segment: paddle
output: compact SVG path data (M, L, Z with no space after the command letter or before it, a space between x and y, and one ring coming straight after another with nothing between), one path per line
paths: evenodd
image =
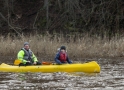
M21 62L22 61L17 59L14 61L14 65L19 65Z
M14 62L14 65L19 65L22 61L18 59L17 58ZM42 62L42 65L51 65L53 63L49 62Z

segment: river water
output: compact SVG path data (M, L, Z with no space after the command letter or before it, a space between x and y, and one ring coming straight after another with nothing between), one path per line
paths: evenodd
M123 58L119 58L115 59L116 58L111 59L99 58L100 59L96 59L96 60L101 67L101 72L99 73L90 74L82 73L64 73L60 72L50 73L6 73L0 72L0 90L18 90L16 89L24 90L124 90L124 62ZM85 61L92 61L92 59L85 59ZM77 62L81 62L83 60L81 60Z

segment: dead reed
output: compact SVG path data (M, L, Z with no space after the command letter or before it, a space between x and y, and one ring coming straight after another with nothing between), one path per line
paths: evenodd
M54 35L48 35L44 36L40 35L34 35L36 36L31 35L27 37L22 35L23 36L19 39L16 37L12 39L9 35L7 38L4 38L2 35L0 38L0 55L3 56L16 56L18 52L23 46L24 42L26 42L26 41L30 43L30 47L32 51L33 51L36 56L41 57L47 57L54 58L55 55L57 51L57 47L58 48L63 45L65 45L67 48L67 50L69 57L74 58L74 57L78 58L89 57L113 57L124 56L124 37L114 37L110 40L106 37L102 38L98 36L95 36L91 37L87 34L88 35L68 35L64 36L63 34L57 35L58 34Z

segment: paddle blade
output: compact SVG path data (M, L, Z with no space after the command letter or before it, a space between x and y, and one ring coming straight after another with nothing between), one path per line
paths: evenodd
M14 63L14 65L19 65L21 62L21 60L15 60Z

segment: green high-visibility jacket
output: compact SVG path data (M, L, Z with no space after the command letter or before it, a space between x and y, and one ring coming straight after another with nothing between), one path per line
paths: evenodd
M38 61L37 58L29 48L29 52L28 52L23 48L18 52L17 57L18 59L22 61L21 63L25 64L28 60L29 62L28 58L29 60L29 56L31 60L32 59L33 62L37 62Z

